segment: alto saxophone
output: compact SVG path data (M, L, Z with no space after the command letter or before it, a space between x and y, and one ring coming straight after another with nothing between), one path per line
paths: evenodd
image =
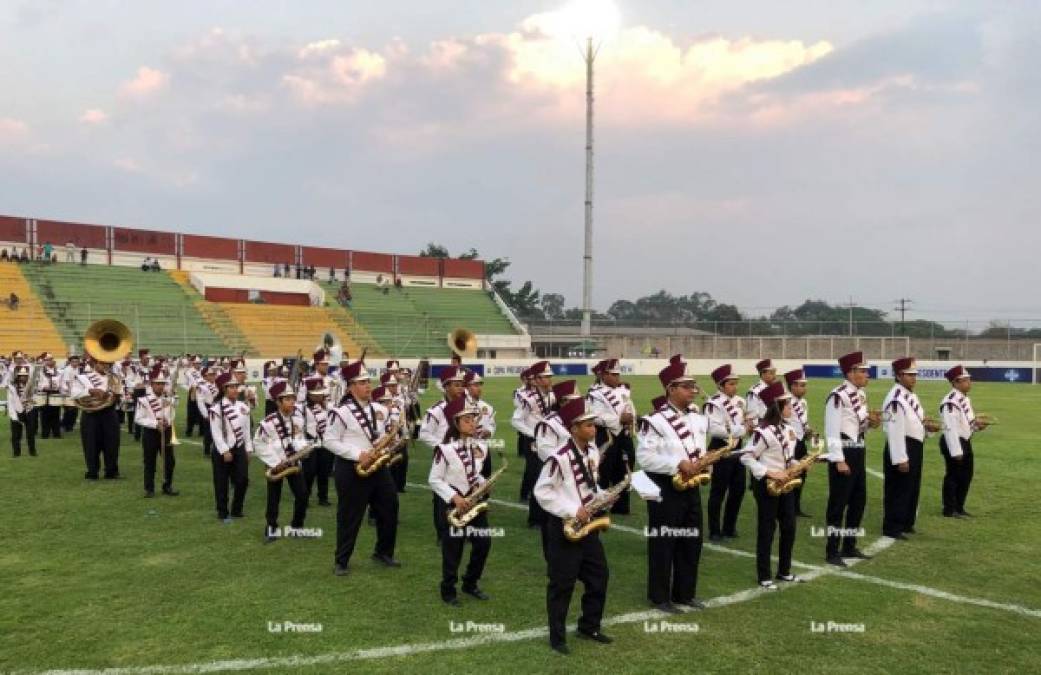
M274 467L268 468L265 472L265 476L269 482L276 482L290 475L301 472L300 462L310 454L318 446L318 442L309 442L299 450L285 460Z
M563 524L563 531L565 538L572 542L578 542L593 532L597 532L608 529L611 523L610 518L606 513L620 497L623 492L628 489L632 476L626 463L626 477L617 484L597 493L585 508L591 516L589 520L583 523L576 518L567 518Z
M822 448L808 455L786 470L784 480L768 478L766 485L768 494L772 496L778 496L786 494L794 490L803 484L803 480L802 476L805 475L817 460L826 451Z
M382 437L377 440L370 452L371 458L369 465L363 468L360 462L356 464L356 474L361 477L367 478L385 466L389 466L401 461L402 457L396 450L400 445L400 439L398 435L398 424L396 423L390 426Z
M489 494L492 487L500 478L508 465L506 460L502 453L498 453L503 465L497 470L481 485L464 498L467 504L467 511L460 513L456 506L448 510L447 519L452 528L463 529L479 515L488 510L488 502L483 498Z
M687 479L683 479L682 474L678 472L672 476L672 486L678 491L683 491L704 485L711 481L711 473L704 470L728 456L737 445L738 439L731 434L726 445L721 448L708 452L699 462L703 470Z

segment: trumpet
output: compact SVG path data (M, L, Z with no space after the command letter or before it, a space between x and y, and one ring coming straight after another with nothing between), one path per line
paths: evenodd
M361 477L367 478L385 466L391 466L401 461L402 457L397 451L402 442L398 434L398 423L389 426L385 434L377 440L372 449L370 463L364 468L360 462L356 464L356 474Z
M719 449L708 452L698 463L701 470L685 480L678 471L672 478L672 486L678 491L683 491L707 484L711 481L711 472L705 470L730 454L737 445L738 439L731 435L726 445Z
M460 513L458 508L454 507L447 513L447 520L452 527L459 529L464 528L479 515L488 509L488 503L484 498L490 491L495 482L499 480L508 465L504 455L500 451L499 456L502 463L501 468L495 471L482 485L477 488L468 496L464 498L467 504L467 509Z
M299 473L301 469L300 462L310 454L318 446L318 442L308 442L305 446L288 458L274 467L267 468L265 476L269 482L275 482L293 474Z
M934 433L939 432L942 428L941 423L934 418L929 416L925 416L922 420L923 427L930 433Z

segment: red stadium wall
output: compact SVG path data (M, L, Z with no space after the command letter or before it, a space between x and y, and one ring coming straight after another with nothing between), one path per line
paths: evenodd
M353 260L351 269L370 272L393 273L394 256L387 254L354 251L352 255Z
M470 278L483 280L485 276L485 269L484 262L479 260L442 259L443 267L442 276L456 278Z
M313 265L320 270L326 270L330 267L334 267L338 270L349 268L350 252L345 250L333 249L317 247L302 246L302 263L305 267Z
M183 255L188 257L217 259L222 260L239 260L239 240L199 235L184 234L183 239Z
M403 275L427 276L436 277L440 275L440 259L434 258L415 256L397 256L398 264L398 274Z
M212 302L235 303L249 303L249 290L241 289L206 287L204 296L207 301ZM265 304L306 306L310 305L308 294L267 291L260 291L260 296Z
M49 242L55 246L60 247L71 241L78 247L84 247L96 249L108 249L107 228L102 226L59 221L38 220L36 241L41 244Z
M176 255L176 235L171 233L125 228L113 227L113 250L118 251L147 253L159 255Z
M0 241L25 243L26 239L26 228L25 219L21 218L6 216L0 216Z
M243 241L245 249L245 261L254 263L287 264L294 265L296 258L296 249L294 245L252 241Z

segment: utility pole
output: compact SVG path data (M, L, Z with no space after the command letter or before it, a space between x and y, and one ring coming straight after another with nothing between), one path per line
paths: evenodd
M849 307L848 332L850 337L854 336L853 319L853 315L854 303L853 298L854 297L850 296L849 301Z
M901 336L905 335L905 316L910 304L913 303L911 299L901 298L896 300L897 306L893 309L900 312L900 326Z
M585 155L586 163L584 252L583 265L583 300L581 330L581 335L588 339L591 334L592 289L593 188L593 106L594 62L599 48L594 46L593 36L588 36L583 55L586 67L586 136Z

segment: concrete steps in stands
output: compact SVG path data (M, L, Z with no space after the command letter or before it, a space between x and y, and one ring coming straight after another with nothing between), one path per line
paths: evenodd
M356 356L362 349L342 325L333 318L329 308L241 303L207 303L218 308L228 316L238 330L244 335L258 355L269 358L292 357L300 350L309 356L317 347L326 331L333 333L346 352Z
M47 350L57 356L66 356L69 344L49 316L31 285L22 273L21 265L4 262L0 264L0 299L4 304L0 309L0 353L9 354L17 349L34 356ZM19 308L11 311L6 304L12 291L19 297ZM27 263L27 265L35 265L39 263Z

